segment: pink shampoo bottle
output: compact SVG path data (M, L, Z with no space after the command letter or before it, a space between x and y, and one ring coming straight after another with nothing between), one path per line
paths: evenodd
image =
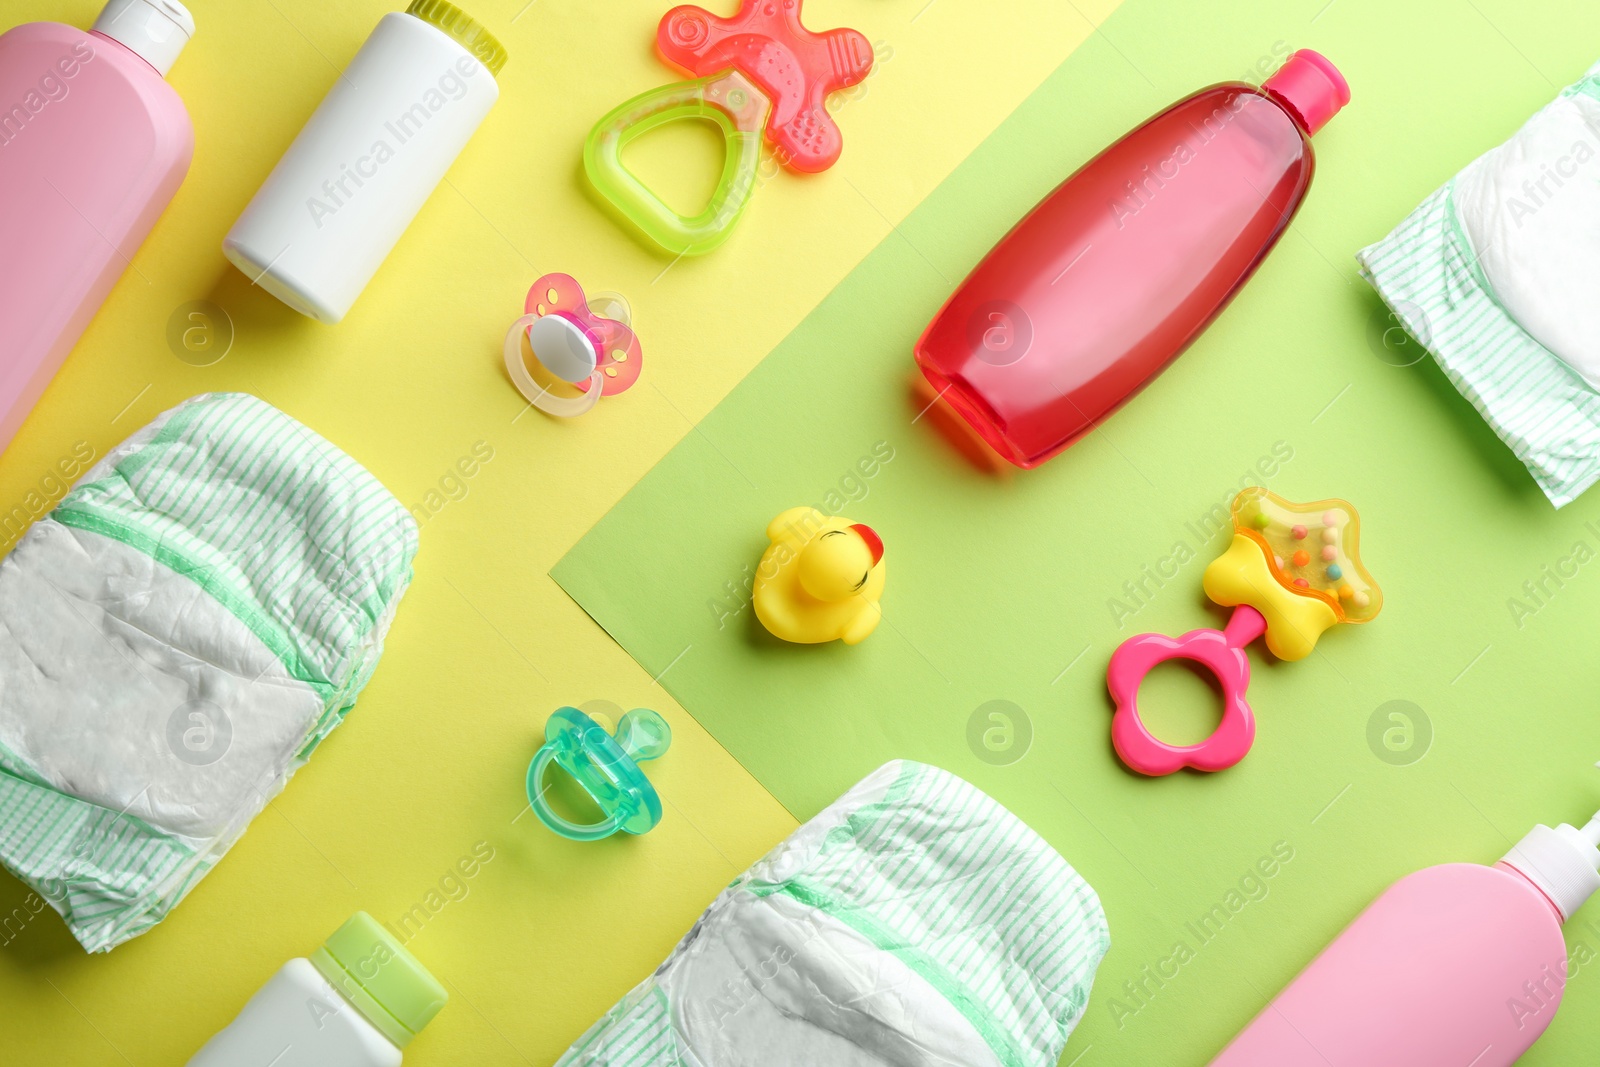
M1315 167L1311 139L1351 100L1348 83L1328 58L1308 49L1296 52L1260 87L1233 81L1199 91L1143 123L1070 176L1012 229L952 295L916 345L915 358L929 384L995 452L1021 468L1036 468L1106 420L1184 351L1244 285L1288 227L1309 189Z
M195 30L191 15L176 0L110 0L90 32L49 21L22 25L0 35L0 313L0 452L5 449L181 184L193 155L193 128L181 99L164 76Z
M1538 826L1493 867L1463 862L1431 867L1402 878L1374 901L1213 1061L1213 1067L1505 1067L1515 1062L1546 1029L1558 1008L1568 976L1568 956L1561 927L1600 886L1600 817L1599 813L1583 828Z

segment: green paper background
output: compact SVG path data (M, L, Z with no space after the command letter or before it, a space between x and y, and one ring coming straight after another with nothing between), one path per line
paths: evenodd
M1437 862L1495 859L1536 822L1583 821L1600 802L1600 724L1590 704L1600 673L1593 651L1600 579L1600 494L1555 513L1524 471L1358 278L1353 258L1459 168L1506 137L1600 55L1600 9L1591 4L1481 0L1185 3L1180 0L1130 0L555 568L552 576L798 818L809 817L876 765L898 756L933 762L969 778L1038 829L1101 893L1114 943L1063 1063L1203 1064L1374 895L1400 875ZM1000 477L971 467L919 415L908 389L913 342L953 287L1020 215L1096 151L1186 91L1273 65L1284 46L1322 49L1349 77L1356 99L1317 139L1318 171L1306 206L1253 281L1191 351L1098 432L1038 470ZM1258 736L1250 757L1229 772L1145 780L1124 771L1109 748L1104 663L1119 641L1144 629L1176 634L1226 619L1200 592L1200 572L1227 540L1199 527L1209 509L1257 481L1294 500L1344 496L1362 513L1364 561L1387 595L1376 622L1331 630L1308 660L1286 665L1252 652ZM884 624L862 646L787 646L765 635L739 590L765 547L764 526L780 510L837 492L846 515L883 533L889 567ZM1526 1064L1565 1064L1591 1060L1600 996L1600 958L1575 972L1561 1015ZM1212 698L1177 667L1144 689L1169 725ZM1012 748L994 757L968 727L978 708L1012 701ZM1581 959L1600 947L1600 904L1590 903L1566 929ZM1188 925L1216 904L1242 904L1216 935L1202 941ZM1192 956L1160 984L1144 976L1181 941ZM731 294L726 330L761 310L759 293Z

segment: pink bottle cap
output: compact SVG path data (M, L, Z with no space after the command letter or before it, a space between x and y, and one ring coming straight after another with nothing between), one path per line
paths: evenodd
M1278 70L1264 82L1262 88L1274 94L1293 111L1309 134L1314 135L1351 100L1351 93L1347 81L1330 60L1314 50L1302 49L1292 54Z

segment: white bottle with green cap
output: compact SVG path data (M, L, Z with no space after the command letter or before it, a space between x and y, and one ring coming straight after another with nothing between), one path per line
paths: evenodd
M366 912L358 912L309 957L290 960L253 996L233 1022L215 1036L188 1062L188 1067L354 1067L400 1067L402 1050L445 1004L448 995L442 986L394 937Z
M225 238L223 249L228 258L255 283L306 316L333 324L346 314L498 98L496 76L506 62L506 50L482 26L446 0L413 0L406 12L386 14L340 76Z

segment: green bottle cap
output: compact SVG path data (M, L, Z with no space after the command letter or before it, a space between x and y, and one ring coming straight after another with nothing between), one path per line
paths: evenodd
M324 978L396 1047L404 1048L446 1004L448 994L440 983L383 927L366 912L358 912L311 955L310 961Z
M482 63L496 77L507 61L508 53L498 40L473 18L446 0L412 0L406 13L432 25L449 35Z

